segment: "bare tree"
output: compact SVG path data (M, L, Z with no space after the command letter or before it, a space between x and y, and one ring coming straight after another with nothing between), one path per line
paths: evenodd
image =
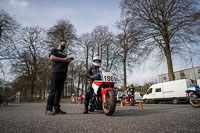
M193 44L197 40L196 36L195 31L199 26L199 11L196 5L198 5L197 0L122 0L120 5L124 16L137 23L139 28L144 30L144 37L146 40L146 42L150 47L159 49L161 57L165 56L166 60L167 60L169 81L175 79L173 72L172 54L180 52L184 50L183 44Z
M79 60L86 63L84 63L80 64L85 66L85 68L84 72L88 71L89 60L89 56L91 56L91 52L93 43L93 39L91 34L89 33L85 33L81 35L78 40L79 51L80 51L82 52L78 52L84 56L80 56L79 54L79 58L83 58L81 59ZM83 79L85 82L85 92L87 89L87 79L84 75L83 77L85 79ZM79 73L81 77L81 72L79 72ZM82 66L81 68L83 68Z
M27 77L30 77L26 80L30 79L30 81L28 81L30 84L30 97L32 102L34 95L34 94L37 78L38 67L39 59L41 56L42 54L44 57L45 53L44 54L43 49L45 45L45 30L41 28L37 27L25 27L20 30L19 38L18 51L18 60L15 60L15 62L13 62L13 71L16 72L20 73L20 75L27 75Z
M102 60L102 67L106 67L106 70L111 70L114 65L114 63L116 60L117 59L118 47L117 48L115 44L114 46L115 41L115 37L113 33L110 31L109 30L108 26L104 26L103 25L99 26L96 26L92 32L93 41L92 50L92 57L95 54L100 56Z
M2 67L2 61L7 60L13 59L15 57L13 53L14 49L13 42L15 41L13 40L19 28L19 25L14 18L9 15L8 13L3 10L0 10L0 66L1 70L3 70Z
M58 20L57 24L56 24L48 30L47 34L48 36L48 41L47 41L49 44L50 48L57 48L58 46L59 41L62 40L66 40L68 45L67 44L67 49L66 54L73 53L71 47L75 46L74 45L74 40L76 40L76 31L74 27L70 22L69 20L64 20L60 19L62 20Z
M127 78L127 65L131 65L135 64L135 63L140 61L140 58L137 57L140 56L139 47L139 37L141 33L142 32L138 29L137 29L135 24L133 23L128 19L121 19L121 21L117 23L117 27L120 31L120 32L117 36L117 43L116 43L119 47L120 48L118 54L119 57L118 58L122 61L123 67L124 90L126 88Z

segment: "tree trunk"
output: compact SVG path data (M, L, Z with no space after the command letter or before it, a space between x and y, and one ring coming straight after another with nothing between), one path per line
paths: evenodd
M79 96L80 85L81 81L81 72L80 70L78 77L78 85L77 92L77 96Z
M66 96L68 96L68 81L66 80L65 84Z
M109 47L107 43L107 61L106 68L109 69Z
M100 53L100 47L98 43L97 50L98 53L97 53L99 57Z
M88 64L89 60L88 62L89 58L89 47L88 45L87 49L86 53L87 51L86 56L86 73L88 70ZM85 81L85 93L87 90L87 78ZM93 57L94 49L92 49L92 59ZM82 84L84 84L83 81ZM84 81L84 78L83 79Z
M123 61L124 75L124 88L123 88L125 91L126 87L127 78L126 67L126 56L124 56Z
M89 46L87 46L86 55L86 71L88 71L88 64L89 52Z
M167 61L168 69L168 73L169 81L175 80L175 77L173 71L173 65L171 55L170 46L168 45L166 45L166 47L164 51Z
M33 101L34 97L33 99L34 96L34 92L35 84L35 76L33 75L31 82L31 99L29 100Z
M103 55L103 46L101 44L101 50L100 48L101 55L100 56L102 61Z
M94 57L94 47L92 50L92 60Z
M83 93L84 87L84 78L82 76L82 94L85 94Z

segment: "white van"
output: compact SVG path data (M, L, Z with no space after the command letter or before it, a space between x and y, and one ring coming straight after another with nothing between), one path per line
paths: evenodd
M178 80L166 82L154 84L149 88L147 92L143 97L144 102L147 103L151 102L155 103L159 103L161 101L171 101L175 104L179 103L180 102L186 102L188 99L185 92L188 88L189 86L193 85L191 81L192 80L186 79L181 79L183 80Z

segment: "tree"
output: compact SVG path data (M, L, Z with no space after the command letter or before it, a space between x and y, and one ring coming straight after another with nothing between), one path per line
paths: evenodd
M60 40L66 40L68 45L67 46L67 50L68 50L66 54L72 53L72 49L69 47L73 47L74 46L73 43L75 39L76 41L76 31L74 27L70 22L69 20L64 20L60 19L62 20L58 20L57 24L50 28L47 33L48 37L48 41L47 41L49 44L50 48L57 48L58 46L58 42L59 44Z
M0 67L3 71L2 66L2 61L13 59L15 57L13 53L14 49L14 43L13 45L14 40L13 40L19 28L19 25L14 18L9 15L8 13L3 10L0 10Z
M121 21L117 23L117 27L120 31L120 32L117 36L117 43L116 43L120 49L119 48L118 55L119 56L118 58L122 61L123 67L124 90L126 88L127 78L127 64L130 65L139 61L140 59L137 57L140 55L139 52L139 37L141 33L142 32L138 29L137 29L135 24L133 23L128 19L121 19Z
M24 27L26 28L22 28L19 33L19 43L17 47L18 59L13 62L13 70L14 72L19 74L19 72L21 76L25 76L26 74L27 79L25 80L29 83L30 91L30 95L31 101L33 100L36 83L37 79L37 75L39 63L39 60L41 56L45 56L46 55L44 51L43 51L45 47L45 30L41 28L37 27Z
M106 70L109 71L113 68L114 68L114 63L116 60L117 59L118 47L117 48L115 44L114 46L115 41L115 37L113 33L110 31L109 30L108 26L104 26L102 25L100 26L96 26L92 32L93 43L92 48L92 56L93 58L94 54L100 56L102 60L101 66L104 67L106 67Z
M86 73L87 70L88 72L89 58L89 57L91 54L92 47L93 41L92 35L89 33L86 33L82 34L78 39L78 43L77 41L79 48L80 46L79 51L79 52L83 54L83 56L79 56L80 59L81 57L83 58L79 60L82 62L86 62L84 63L79 64L81 65L84 65L85 67L84 73ZM87 78L85 76L81 76L85 79L83 79L85 82L85 92L87 89ZM80 69L79 76L80 78L81 74L81 70L83 69ZM79 67L83 68L81 66ZM80 52L81 51L83 52ZM79 84L78 85L79 87Z
M120 6L122 10L122 14L126 17L133 21L137 23L139 28L144 30L144 38L146 38L146 42L148 46L154 48L159 49L161 57L165 56L166 60L167 60L169 81L175 79L173 72L173 68L172 55L180 52L184 50L184 45L190 44L196 42L197 38L196 37L195 30L199 25L199 11L196 6L198 3L194 0L122 0Z

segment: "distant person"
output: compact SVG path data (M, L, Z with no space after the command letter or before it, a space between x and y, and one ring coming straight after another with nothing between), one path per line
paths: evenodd
M75 103L75 95L74 92L71 96L71 103Z
M83 94L81 92L80 98L82 104L83 101Z
M49 57L52 62L51 75L51 79L50 90L49 95L47 100L46 113L48 115L65 114L67 113L63 111L60 108L60 101L62 92L64 88L64 83L66 79L68 67L69 63L74 59L72 58L68 58L64 52L64 50L67 44L66 40L61 40L59 44L57 49L53 49L50 54ZM54 107L54 111L53 109Z
M128 96L130 92L131 93L134 94L135 92L135 87L134 89L133 85L130 85L127 90L127 91Z

